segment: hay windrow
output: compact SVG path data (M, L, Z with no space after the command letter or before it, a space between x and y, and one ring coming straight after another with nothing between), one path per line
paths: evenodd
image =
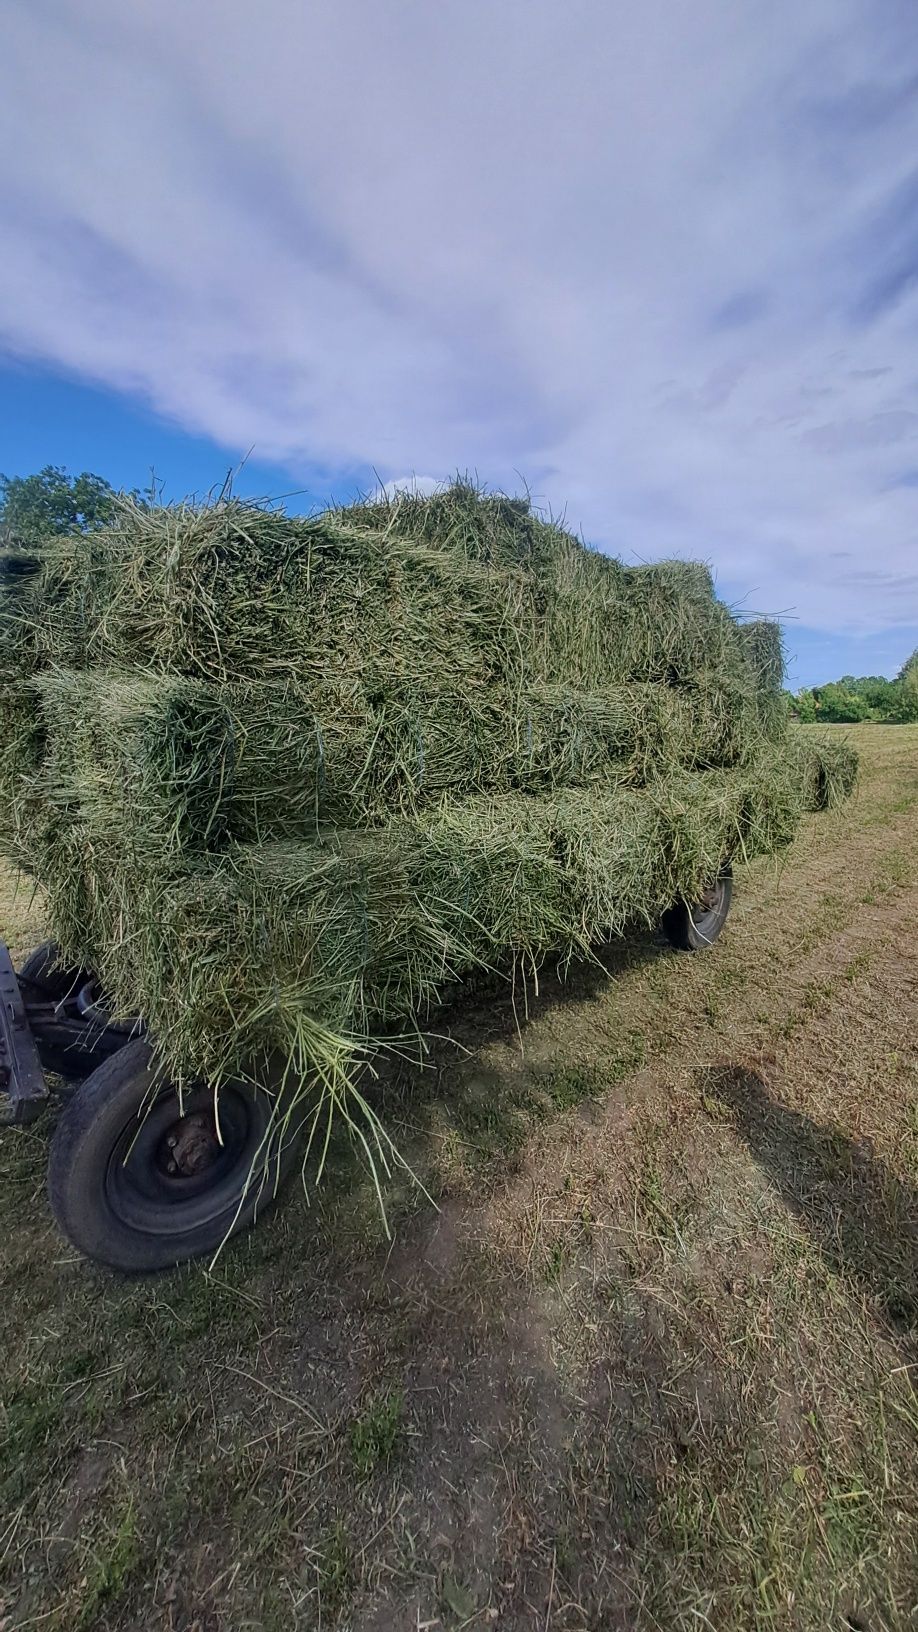
M0 681L0 827L5 845L46 887L53 930L68 958L96 967L123 1013L142 1014L173 1077L214 1081L285 1060L290 1092L346 1094L349 1067L379 1033L422 1031L432 1008L468 971L588 954L596 941L636 923L651 926L676 898L692 899L725 860L774 854L792 838L803 812L846 797L857 767L844 746L787 735L780 630L761 620L741 625L716 598L708 568L679 560L632 568L590 550L523 500L484 496L462 482L427 499L404 494L303 519L230 501L211 506L145 507L125 500L108 528L52 541L0 579L0 623L8 636Z

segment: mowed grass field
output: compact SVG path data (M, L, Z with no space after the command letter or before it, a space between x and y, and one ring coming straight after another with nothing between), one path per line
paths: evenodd
M0 1628L188 1632L503 1627L538 1632L784 1629L909 1632L918 1617L918 728L870 726L851 732L863 756L860 793L845 811L809 819L783 865L741 870L725 937L711 953L687 958L647 938L610 948L601 969L577 969L528 991L482 990L446 1013L426 1071L404 1069L379 1089L380 1109L437 1203L402 1181L389 1192L394 1241L386 1241L366 1176L345 1148L311 1206L295 1188L269 1223L226 1251L211 1274L195 1266L152 1280L123 1281L80 1262L52 1229L43 1192L49 1122L0 1136L0 1276L3 1418L0 1445ZM41 937L41 909L7 878L0 883L0 930L21 953Z

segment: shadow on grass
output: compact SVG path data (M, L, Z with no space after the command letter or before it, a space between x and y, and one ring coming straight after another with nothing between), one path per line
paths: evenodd
M424 1058L414 1058L410 1041L403 1053L382 1051L374 1062L373 1102L385 1125L396 1129L407 1124L420 1134L432 1114L454 1128L469 1150L506 1157L520 1145L535 1120L602 1094L646 1062L647 1038L639 1028L623 1029L613 1046L605 1040L601 1052L585 1047L565 1057L532 1057L526 1042L527 1029L554 1010L603 1002L611 983L660 960L677 956L664 940L647 935L622 938L598 947L594 956L540 969L537 982L497 971L477 975L456 987L424 1024ZM507 1047L519 1062L519 1071L485 1063L482 1056L495 1047Z
M876 1157L867 1141L858 1141L772 1098L763 1079L756 1072L737 1065L712 1067L701 1074L701 1087L733 1110L738 1130L756 1161L766 1171L795 1215L804 1223L834 1273L855 1278L864 1289L875 1310L897 1336L918 1336L918 1192Z
M673 947L661 936L644 931L597 944L592 957L575 957L566 964L547 962L538 972L538 981L506 968L470 975L446 993L443 1001L433 1013L431 1029L439 1033L445 1044L513 1041L524 1028L551 1010L602 998L610 982L663 958L674 958Z

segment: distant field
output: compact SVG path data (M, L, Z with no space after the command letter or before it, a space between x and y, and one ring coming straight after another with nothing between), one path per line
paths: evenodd
M581 968L515 1000L498 990L470 997L442 1022L461 1049L438 1042L426 1072L408 1070L381 1091L381 1109L440 1208L405 1182L391 1192L394 1245L385 1241L366 1176L343 1149L331 1181L308 1207L295 1189L270 1224L225 1253L212 1275L192 1267L152 1281L122 1281L77 1261L51 1227L42 1190L49 1125L0 1136L0 1296L4 1312L0 1444L0 1630L185 1632L506 1627L518 1632L742 1632L746 1629L914 1632L918 1584L918 726L853 729L864 762L860 793L845 811L809 819L781 868L757 865L740 874L725 938L712 953L689 958L648 940L610 948L605 971ZM20 954L41 937L41 905L0 877L0 931Z

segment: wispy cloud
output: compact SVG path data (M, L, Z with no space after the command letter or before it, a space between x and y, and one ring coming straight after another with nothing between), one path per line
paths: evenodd
M340 475L372 465L384 481L466 467L497 483L529 486L597 542L625 554L695 553L713 559L727 592L826 629L872 630L917 621L918 493L908 478L918 426L918 170L918 45L911 0L697 0L691 7L568 0L312 1L195 0L21 0L6 7L0 56L0 344L140 395L164 415L239 450Z

